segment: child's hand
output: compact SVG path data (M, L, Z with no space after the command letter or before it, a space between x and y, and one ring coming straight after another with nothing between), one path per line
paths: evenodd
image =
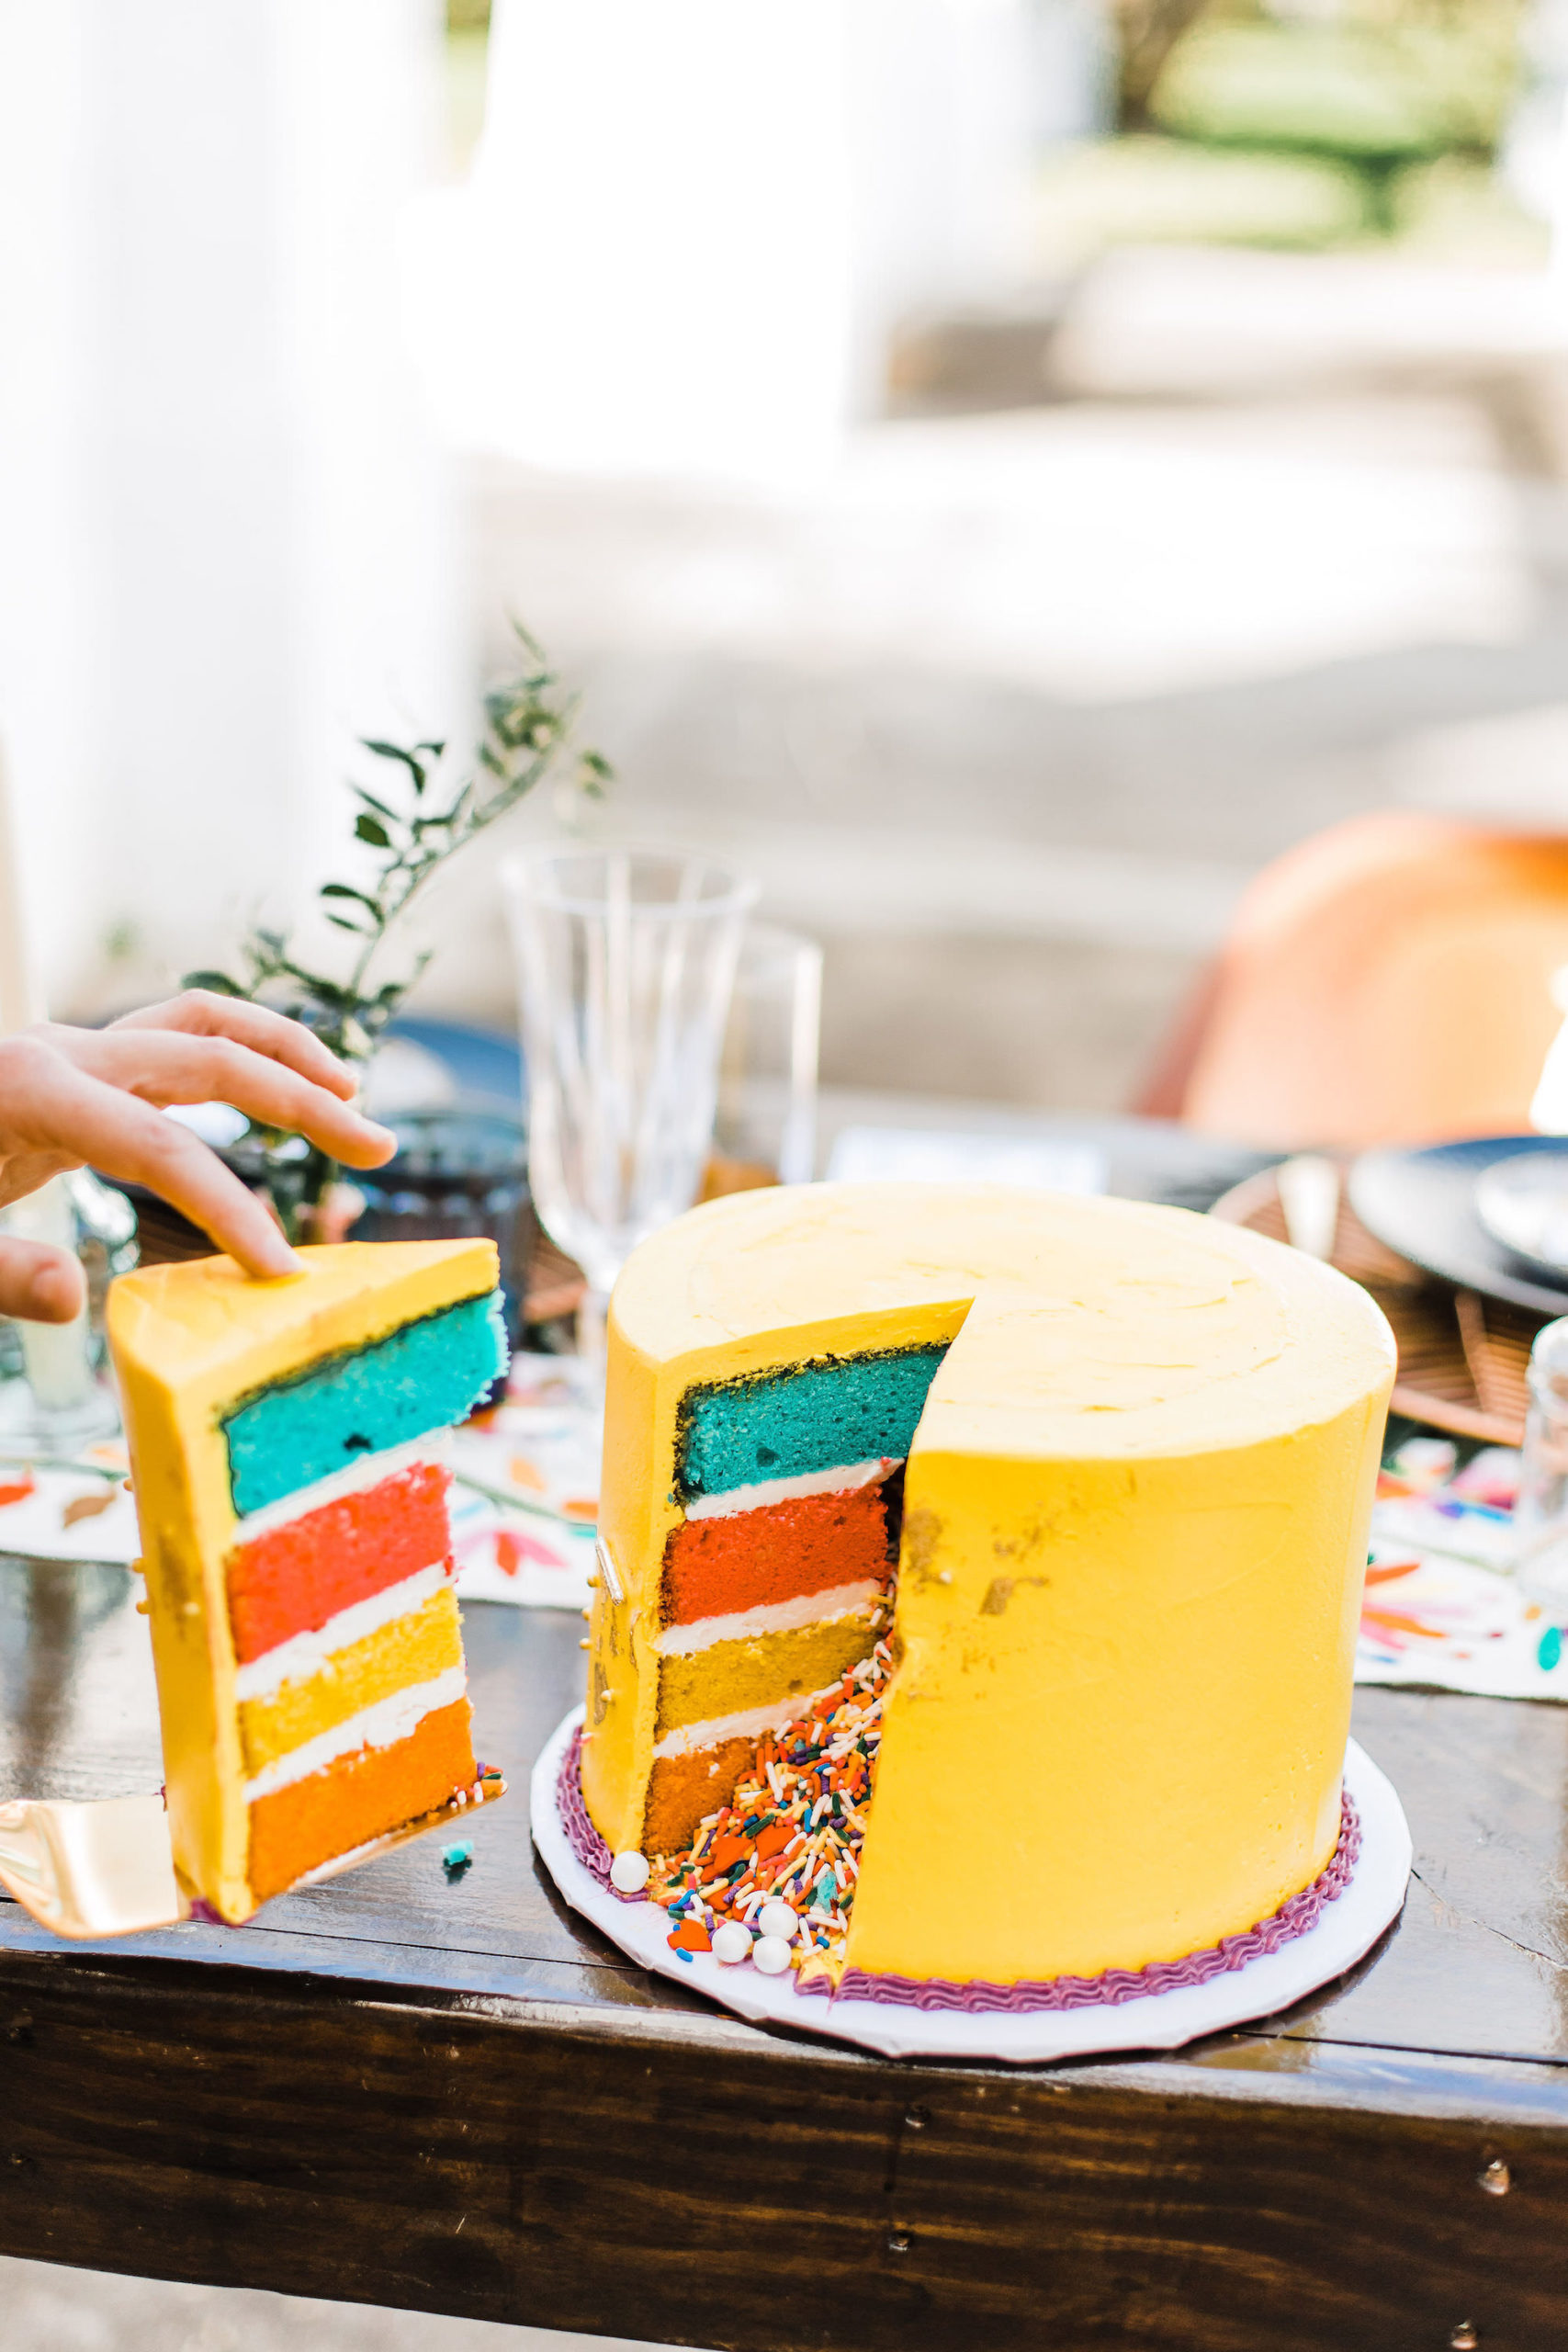
M93 1031L47 1023L0 1042L0 1206L27 1195L53 1176L89 1161L108 1177L139 1182L172 1203L255 1276L279 1276L300 1269L269 1212L194 1134L153 1107L222 1100L261 1123L299 1133L349 1167L374 1168L393 1156L396 1137L349 1108L356 1083L347 1069L298 1022L254 1004L197 990ZM84 1293L81 1265L65 1251L18 1239L0 1238L0 1313L45 1321L67 1321L80 1309Z

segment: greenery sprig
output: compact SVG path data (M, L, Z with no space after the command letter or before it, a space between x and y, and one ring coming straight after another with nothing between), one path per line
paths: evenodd
M389 770L380 794L355 781L349 786L358 802L353 833L380 861L369 885L328 881L317 892L325 922L360 943L344 977L305 962L289 932L255 922L240 944L241 978L218 969L188 973L185 985L271 1004L308 1025L333 1051L352 1063L366 1063L434 951L419 952L396 976L381 978L376 969L389 935L419 895L449 861L555 774L576 792L598 797L613 776L609 763L597 752L571 748L581 697L566 692L534 638L513 620L524 660L519 671L487 695L476 769L443 797L441 772L447 746L431 739L406 745L364 738L362 746ZM262 1137L264 1180L292 1238L315 1221L337 1168L326 1154L269 1130Z

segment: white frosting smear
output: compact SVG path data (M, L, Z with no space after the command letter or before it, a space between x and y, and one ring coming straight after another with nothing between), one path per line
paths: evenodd
M690 1656L722 1641L743 1640L772 1634L798 1630L856 1614L869 1614L886 1589L881 1581L870 1578L856 1580L825 1591L796 1596L784 1601L726 1615L718 1615L667 1629L658 1639L657 1648L665 1657Z
M326 1505L369 1489L423 1463L440 1467L450 1467L450 1433L443 1430L395 1447L361 1455L352 1465L294 1491L278 1500L235 1521L229 1541L231 1546L244 1544L285 1526Z
M242 1702L271 1695L287 1682L300 1680L320 1670L331 1657L405 1614L412 1613L448 1581L446 1562L439 1562L335 1613L322 1627L292 1636L261 1657L238 1666L235 1681L236 1698Z
M760 1738L767 1732L775 1731L807 1711L826 1689L837 1689L837 1683L817 1691L791 1693L760 1706L671 1730L654 1746L654 1758L675 1758L716 1746L725 1740L740 1737Z
M737 1487L716 1495L695 1498L686 1508L688 1521L724 1517L818 1495L855 1491L883 1480L900 1465L902 1457L887 1457Z
M269 1765L244 1784L244 1799L251 1804L325 1768L340 1757L361 1749L389 1747L412 1736L425 1716L463 1698L467 1687L465 1668L457 1664L432 1679L397 1692L324 1732Z

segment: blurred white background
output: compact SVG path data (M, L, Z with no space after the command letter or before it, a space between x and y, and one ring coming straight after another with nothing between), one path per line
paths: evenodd
M1520 18L1527 58L1495 105L1501 176L1461 124L1440 153L1408 90L1373 137L1321 48L1347 14L1210 0L1141 119L1112 139L1114 23L1089 0L465 0L450 31L435 0L0 1L0 716L54 1008L89 1016L157 990L342 861L355 735L464 732L515 611L588 692L584 727L622 771L604 823L727 844L761 877L766 908L826 943L825 1078L1082 1108L1120 1102L1250 871L1318 824L1386 800L1555 816L1562 806L1562 297L1548 267L1565 44L1552 9ZM423 1006L511 1023L511 983L488 858L435 901ZM1261 40L1289 103L1239 133L1233 42ZM1355 159L1369 137L1403 150L1379 181Z

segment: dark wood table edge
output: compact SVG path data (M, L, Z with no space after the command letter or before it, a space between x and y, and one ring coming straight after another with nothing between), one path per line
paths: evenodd
M0 1955L0 2250L101 2268L761 2352L1011 2345L1382 2347L1443 2343L1483 2283L1493 2344L1545 2345L1568 2297L1568 2084L1556 2067L1312 2043L1293 2073L1247 2036L1183 2057L1140 2056L1022 2069L885 2061L840 2045L766 2033L708 2010L640 2012L567 2000L400 1995L384 1984L101 1954L11 1950ZM767 2145L767 2166L736 2162L742 2134ZM1517 2192L1500 2199L1479 2184L1501 2164ZM1108 2331L1132 2308L1143 2317L1126 2337Z

